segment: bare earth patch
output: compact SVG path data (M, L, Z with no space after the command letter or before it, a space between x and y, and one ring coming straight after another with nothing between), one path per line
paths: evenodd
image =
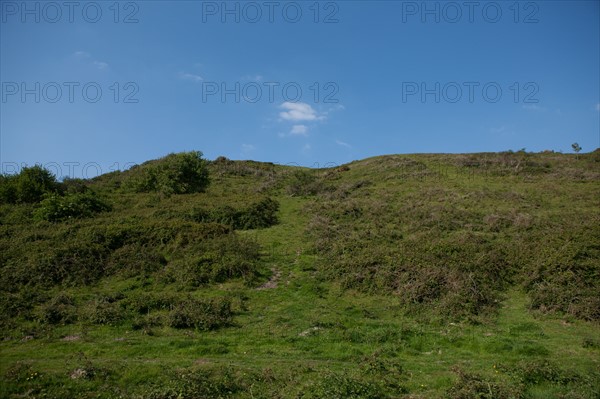
M273 268L272 270L273 274L269 280L262 285L257 288L257 290L273 289L278 287L278 282L281 277L281 271L277 269Z

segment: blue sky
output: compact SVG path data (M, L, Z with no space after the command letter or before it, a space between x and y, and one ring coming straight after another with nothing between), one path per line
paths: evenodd
M511 149L571 151L571 143L578 142L586 153L600 146L600 1L477 2L345 1L294 1L220 2L194 1L72 2L17 2L1 0L0 67L2 85L0 154L3 172L9 172L18 164L48 163L60 175L89 176L178 151L201 150L209 160L219 156L312 166L343 163L379 154L406 153L501 151Z

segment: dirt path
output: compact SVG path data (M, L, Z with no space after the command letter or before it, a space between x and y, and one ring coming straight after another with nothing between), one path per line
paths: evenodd
M262 285L257 288L257 290L273 289L278 287L278 283L281 277L281 271L275 268L271 269L273 274L272 275L270 279Z

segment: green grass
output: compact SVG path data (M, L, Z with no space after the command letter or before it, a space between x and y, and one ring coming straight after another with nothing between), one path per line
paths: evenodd
M598 155L513 154L385 156L350 163L346 168L299 172L294 168L247 162L215 162L210 165L211 184L205 193L166 196L159 193L130 194L114 188L128 178L127 172L103 177L87 184L110 199L113 209L91 218L57 223L31 222L32 205L1 205L0 244L4 295L0 365L1 397L199 398L204 397L279 398L442 398L600 398L600 331L593 305L598 299L598 209L600 166ZM133 255L143 250L164 258L164 264L126 262L85 283L63 281L42 284L12 283L6 275L26 276L63 244L85 246L98 237L121 237L123 230L148 244L125 254ZM203 235L207 228L184 220L193 209L228 205L240 211L268 196L279 203L278 223L268 228L235 231L236 240L223 242L220 237ZM173 309L187 298L228 300L233 318L208 330L169 327ZM73 306L59 309L77 317L74 323L47 324L40 318L60 292L72 298ZM244 271L192 285L188 280L199 270L223 270ZM114 244L101 248L100 266L114 258ZM140 313L133 300L141 295L148 308ZM258 244L259 256L253 255L250 245ZM419 283L431 291L414 291ZM92 322L100 314L107 323Z

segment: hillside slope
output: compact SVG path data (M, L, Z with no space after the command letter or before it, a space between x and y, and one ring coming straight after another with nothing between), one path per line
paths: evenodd
M2 397L197 398L201 397L280 398L480 397L499 398L599 398L600 360L600 151L579 155L518 153L387 155L320 170L220 158L207 163L196 153L173 155L121 172L114 172L89 181L52 182L38 169L0 180L0 315L0 372Z

